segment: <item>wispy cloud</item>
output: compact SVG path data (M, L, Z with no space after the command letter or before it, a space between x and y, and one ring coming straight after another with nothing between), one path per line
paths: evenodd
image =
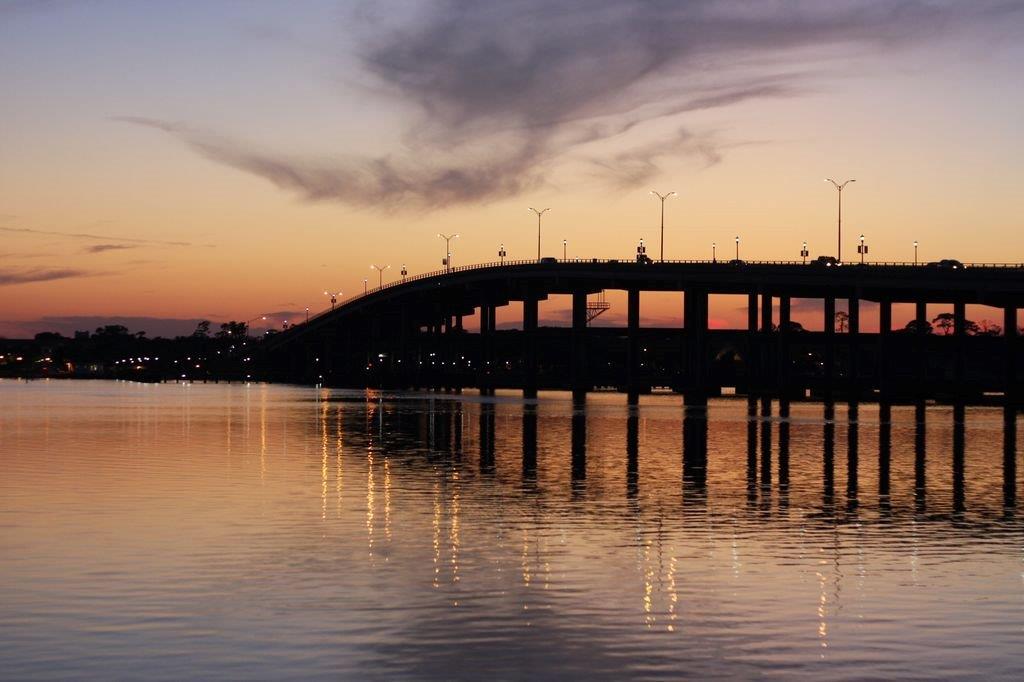
M92 276L97 273L82 270L67 268L40 268L18 269L0 268L0 286L59 280Z
M620 186L643 183L659 172L667 153L653 147L636 129L668 118L677 132L671 155L693 157L708 166L720 160L725 144L719 137L699 132L679 118L690 112L726 107L755 98L792 97L810 88L816 75L796 70L786 57L797 51L892 50L956 31L1021 19L1024 5L1004 0L943 3L930 0L839 0L829 3L786 1L741 3L725 0L653 0L625 3L618 0L522 0L488 4L474 0L442 0L419 6L403 28L374 20L383 10L365 4L355 14L365 40L359 53L363 68L390 94L419 111L400 141L408 153L368 158L347 156L321 161L268 150L199 127L152 118L124 117L120 120L163 130L210 160L259 176L308 201L336 201L359 206L377 206L434 207L504 198L547 183L570 152L585 153Z
M83 250L87 253L96 254L112 251L117 251L138 248L138 246L133 244L109 244L105 243L88 246Z
M0 226L1 232L32 234L80 239L143 245L143 244L169 246L193 246L191 242L177 241L170 241L94 234L90 233L74 232L17 227L8 227ZM112 248L132 248L127 246L120 247L112 244L100 245Z

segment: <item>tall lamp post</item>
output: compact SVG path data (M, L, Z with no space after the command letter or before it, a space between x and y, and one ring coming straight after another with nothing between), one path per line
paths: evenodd
M324 290L324 295L329 296L331 303L331 309L333 310L337 301L342 295L342 291L332 292ZM308 314L308 308L307 311Z
M377 271L379 276L379 281L378 288L381 288L383 284L383 272L391 267L390 265L371 265L370 268Z
M919 245L917 240L913 240L914 256L914 265L918 265L918 247Z
M563 238L563 261L567 260L567 240Z
M660 248L660 261L664 261L664 212L665 200L677 194L673 191L663 195L656 191L652 190L650 193L660 199L661 209L660 235L661 239Z
M735 238L736 260L739 261L739 255L740 237L737 235Z
M840 183L830 178L824 180L834 185L837 190L838 198L837 236L837 254L836 258L837 262L841 262L841 245L842 241L841 232L841 204L842 191L849 183L857 181L854 179L850 179Z
M364 285L364 297L368 292L368 281L365 277L363 281Z
M803 264L806 264L807 258L809 254L807 242L806 241L802 243L802 248L800 252L800 256L801 256L803 260Z
M309 308L308 305L305 309L305 320L307 324L309 320Z
M868 252L868 247L865 243L865 238L862 233L859 237L858 252L860 255L860 261L863 266L865 260L865 256Z
M504 261L507 255L507 253L503 244L499 245L498 255L501 265L504 265Z
M452 257L450 245L451 240L459 237L459 234L445 235L441 233L438 233L438 237L444 239L446 242L446 255L442 262L445 267L446 272L450 272Z
M527 210L534 212L537 216L537 259L540 260L541 256L541 219L542 215L550 210L550 208L546 208L542 210L538 210L532 207Z
M712 242L712 262L715 263L717 262L716 251L717 247L716 242Z

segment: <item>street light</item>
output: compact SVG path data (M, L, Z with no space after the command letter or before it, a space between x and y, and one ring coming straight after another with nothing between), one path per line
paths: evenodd
M677 195L674 191L663 195L656 191L651 190L651 194L659 198L661 205L661 217L660 234L661 238L660 251L660 261L664 261L664 207L665 201L667 198Z
M567 240L563 238L563 261L567 260Z
M308 305L305 309L305 320L307 324L309 320L309 308Z
M364 285L364 297L368 292L368 281L365 277L363 281Z
M331 292L325 290L323 294L330 297L331 305L332 310L333 310L337 301L342 295L342 291L335 292ZM307 309L307 318L308 316L308 307Z
M736 260L739 261L739 255L740 237L737 235L735 238L736 256Z
M805 265L809 254L807 242L806 241L802 243L802 248L800 252L800 255L802 258Z
M914 252L914 264L917 265L918 263L918 247L919 245L917 240L914 240L913 244Z
M379 279L379 283L378 288L382 288L383 284L383 272L391 267L390 265L371 265L370 268L374 270L378 271Z
M400 272L402 279L403 283L405 282L408 272L408 271L405 264L403 264Z
M542 215L552 209L548 208L539 211L531 206L528 210L534 212L537 216L537 259L540 260L541 256L541 219Z
M717 262L716 252L716 248L717 248L716 242L712 242L712 261L713 263Z
M859 237L858 253L860 254L861 263L863 266L864 262L865 256L868 252L868 247L865 243L865 238L862 233Z
M446 241L446 257L441 261L444 266L447 273L451 270L451 253L450 244L451 240L459 237L459 234L445 235L439 232L437 236Z
M637 262L644 262L646 258L646 247L642 238L641 238L636 249L637 253Z
M504 266L504 260L507 255L506 251L503 244L499 245L498 255L500 260L500 264Z
M825 181L832 183L837 190L838 197L837 240L838 238L837 249L837 254L836 258L837 262L841 262L841 245L842 241L841 232L841 203L842 191L846 186L848 184L857 180L853 179L850 179L843 182L841 184L830 178L826 178Z

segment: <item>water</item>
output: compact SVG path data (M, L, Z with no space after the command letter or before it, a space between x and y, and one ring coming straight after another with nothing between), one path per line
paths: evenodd
M1003 412L993 408L968 408L959 434L951 407L929 407L920 428L913 407L893 407L890 427L880 426L878 406L862 405L853 425L843 404L826 424L821 404L793 404L790 419L748 420L745 400L712 400L705 422L684 419L678 396L650 396L632 414L620 395L592 395L582 412L563 394L546 395L533 407L512 396L382 395L292 387L0 381L0 677L68 679L408 678L599 679L690 677L885 678L890 677L1020 679L1024 674L1024 526L1015 505L1024 497L1020 482L1006 479ZM886 428L891 447L887 490L879 455ZM1011 453L1023 430L1010 428ZM706 470L699 458L706 430Z

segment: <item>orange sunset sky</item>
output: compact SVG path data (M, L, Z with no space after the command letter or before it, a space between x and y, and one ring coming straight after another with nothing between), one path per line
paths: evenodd
M1004 1L664 2L582 1L550 2L216 2L163 4L91 0L0 2L0 336L16 337L120 322L153 335L189 332L197 319L292 319L327 306L324 288L359 293L375 262L416 273L438 269L445 245L436 234L456 232L455 264L494 260L502 242L512 259L535 257L536 222L527 206L552 207L544 219L544 255L561 256L563 238L570 257L631 258L639 238L657 255L659 206L650 189L679 193L666 204L666 259L710 258L712 241L729 259L738 234L744 259L796 259L803 240L815 256L835 252L836 193L823 177L857 178L844 193L844 258L854 258L857 234L866 234L872 260L910 261L918 239L921 260L1024 261L1021 125L1024 3ZM679 296L651 295L642 303L647 324L678 323ZM716 326L743 325L738 299L720 298L710 312ZM615 324L625 318L622 298L610 292L613 309L601 322ZM796 306L794 317L820 328L814 306ZM547 301L541 317L560 319L567 302Z

